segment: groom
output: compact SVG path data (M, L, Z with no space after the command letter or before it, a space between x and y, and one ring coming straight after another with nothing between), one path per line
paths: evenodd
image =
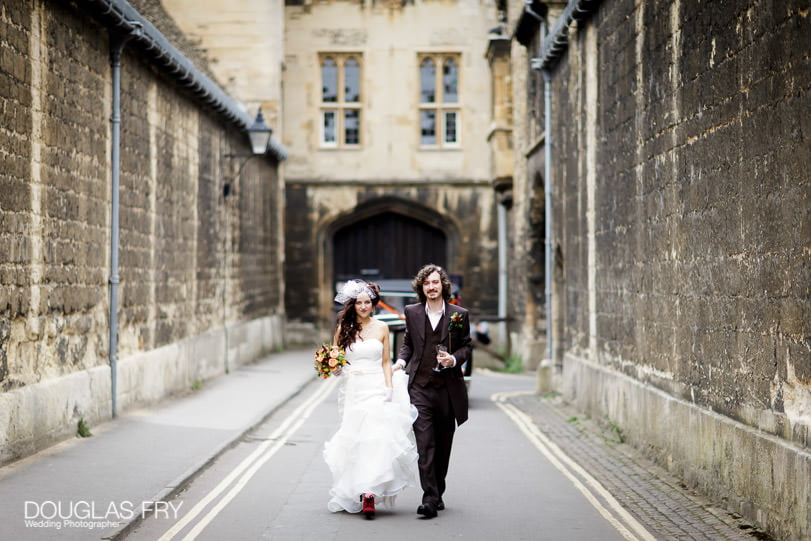
M464 423L468 417L468 398L461 367L471 357L471 343L468 311L460 306L448 304L451 294L451 283L445 270L431 263L421 269L411 283L421 302L405 306L406 327L403 341L394 370L409 367L408 389L411 401L420 413L413 425L419 456L418 462L423 496L417 513L427 518L437 517L437 511L445 509L442 497L446 487L445 480L448 469L455 426ZM438 352L437 345L444 345L448 352Z

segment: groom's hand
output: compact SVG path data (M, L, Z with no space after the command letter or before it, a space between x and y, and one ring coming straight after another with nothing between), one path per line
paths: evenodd
M392 367L392 371L395 371L404 369L405 363L406 362L402 359L398 359L394 364Z
M437 359L443 369L446 368L453 367L455 364L455 358L450 354L446 352L442 351L437 354Z

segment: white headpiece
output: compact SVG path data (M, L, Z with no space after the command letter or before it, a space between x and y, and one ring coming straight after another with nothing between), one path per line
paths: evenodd
M343 304L352 299L356 299L360 294L364 293L368 295L371 300L374 300L377 296L365 282L360 280L350 280L345 283L338 294L335 296L334 300L339 303Z

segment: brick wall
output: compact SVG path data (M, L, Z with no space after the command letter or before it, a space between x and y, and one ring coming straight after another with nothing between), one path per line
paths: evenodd
M108 364L111 164L111 75L108 31L85 14L60 3L11 1L0 8L0 158L0 380L4 392ZM240 129L199 103L130 45L122 58L121 95L120 258L119 359L191 338L214 329L284 312L281 303L281 184L275 164L264 158L253 158L235 178L245 158L225 158L226 153L248 154L247 139ZM222 185L232 181L234 194L224 199Z

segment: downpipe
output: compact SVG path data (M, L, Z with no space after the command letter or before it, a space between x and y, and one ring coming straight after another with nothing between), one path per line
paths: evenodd
M118 306L118 288L120 280L119 271L119 207L120 185L120 125L121 121L120 100L120 90L121 58L123 50L128 41L143 34L142 25L138 22L130 22L130 32L124 35L118 34L113 35L110 52L110 61L112 70L111 161L112 180L111 195L111 241L110 274L109 357L111 376L111 397L112 417L117 418L117 358L118 320L117 316Z
M553 369L554 365L553 346L552 294L554 265L553 260L553 230L552 183L553 136L552 131L552 105L551 94L552 72L548 69L541 69L544 81L544 188L545 210L545 238L544 242L545 258L545 307L546 329L546 355L538 368L537 387L538 392L550 392L553 388ZM541 45L548 39L546 20L541 22Z
M500 201L497 206L498 236L498 289L499 293L498 300L498 332L500 340L506 347L508 356L511 352L511 343L507 321L507 293L508 280L507 231L508 224L507 219L507 201Z
M552 238L553 234L552 183L552 155L553 139L552 134L551 73L547 70L543 70L544 84L545 131L544 148L545 153L544 162L545 228L545 295L547 350L546 358L543 364L551 367L553 360L552 313L553 262Z

